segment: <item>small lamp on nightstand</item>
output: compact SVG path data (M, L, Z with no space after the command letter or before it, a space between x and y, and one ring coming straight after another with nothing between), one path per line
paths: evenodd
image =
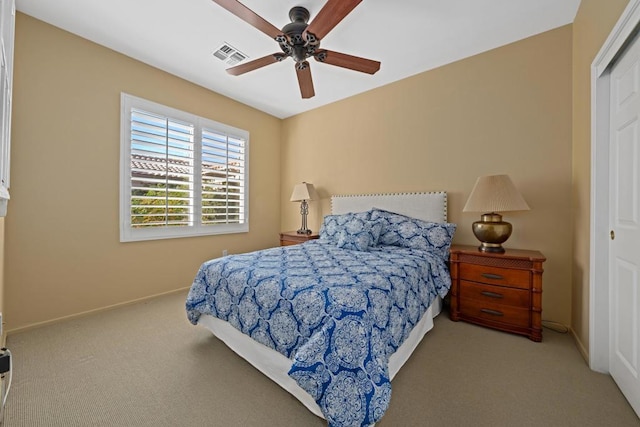
M501 244L505 242L511 235L512 227L510 223L502 221L502 215L496 212L530 210L529 206L515 187L508 175L479 176L462 212L483 212L481 220L473 223L472 228L474 234L481 243L479 250L485 252L503 253L505 251Z
M310 200L314 200L315 196L315 190L313 184L304 182L303 183L295 185L293 192L291 196L290 201L295 202L301 201L301 207L300 211L302 218L302 223L301 228L296 232L299 234L310 234L313 232L307 228L308 202L306 201Z

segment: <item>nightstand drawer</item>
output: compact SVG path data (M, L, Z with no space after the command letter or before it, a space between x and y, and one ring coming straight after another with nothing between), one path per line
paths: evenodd
M521 308L482 301L461 298L461 303L460 312L463 316L503 323L515 326L527 327L530 326L530 311L526 308Z
M295 231L290 231L288 232L284 232L280 233L280 245L283 246L294 245L306 242L307 241L316 239L320 238L318 234L300 234Z
M530 275L529 271L523 270L508 269L483 265L467 264L460 264L460 279L477 282L490 284L503 285L526 289L530 289Z
M483 284L461 280L460 283L460 298L472 299L481 302L506 305L527 309L531 305L530 294L527 290Z

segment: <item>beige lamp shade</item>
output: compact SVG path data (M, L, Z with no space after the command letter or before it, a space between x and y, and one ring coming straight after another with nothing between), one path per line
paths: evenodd
M314 200L316 197L316 193L313 184L304 182L294 186L293 192L291 196L290 201L294 202L306 200Z
M530 208L516 188L508 175L492 175L490 176L482 176L478 178L464 207L462 212L496 212L517 211L530 210Z

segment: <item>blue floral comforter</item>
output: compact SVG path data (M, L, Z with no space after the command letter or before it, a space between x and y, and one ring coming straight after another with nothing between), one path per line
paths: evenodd
M403 342L436 296L445 296L451 284L447 266L442 257L421 250L391 246L379 246L366 251L341 249L320 239L301 244L224 257L205 262L199 270L187 298L186 307L189 320L195 325L202 314L209 314L229 322L237 329L293 360L289 375L316 400L330 426L367 426L379 421L389 406L391 391L388 369L388 359Z

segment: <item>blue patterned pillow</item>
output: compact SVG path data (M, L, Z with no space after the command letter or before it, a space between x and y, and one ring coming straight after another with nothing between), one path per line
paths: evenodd
M337 247L347 249L361 251L368 251L368 248L377 244L382 227L381 221L370 221L354 215L351 218L337 234L338 238Z
M451 241L457 226L451 223L436 223L423 221L418 219L395 213L379 209L373 209L371 215L371 219L382 221L383 226L378 243L382 245L391 245L425 250L436 253L444 259L448 259Z
M404 246L398 243L403 239L399 233L400 227L401 229L406 222L413 220L410 217L381 209L374 208L371 213L371 220L381 220L383 225L379 241L379 245L389 245Z
M354 217L364 220L369 220L370 212L355 213L350 213L334 215L327 215L324 217L322 225L319 232L319 239L332 241L337 243L338 239L338 233L343 230L346 224Z
M419 221L415 223L415 228L402 229L402 234L406 233L406 237L403 236L402 244L407 247L419 249L438 254L445 262L448 258L452 238L456 229L456 224L448 223L436 223Z

